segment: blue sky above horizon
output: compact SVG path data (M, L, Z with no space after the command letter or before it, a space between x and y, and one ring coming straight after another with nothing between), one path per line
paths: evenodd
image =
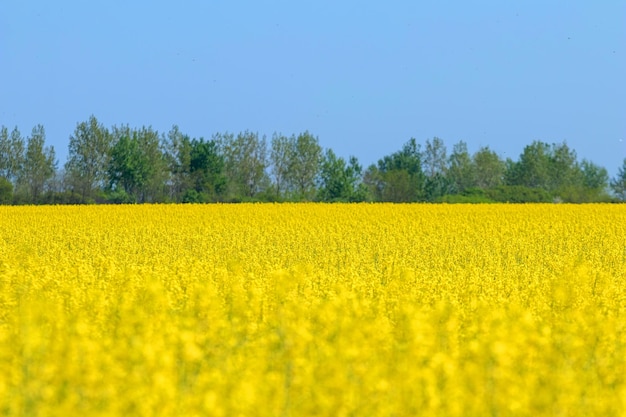
M524 146L536 140L552 143L567 142L579 155L603 166L614 176L626 155L626 3L622 1L419 1L376 2L372 1L187 1L175 3L160 1L29 1L5 0L0 7L0 125L17 126L25 136L40 122L46 129L48 144L54 145L62 167L66 157L68 139L77 124L93 114L105 125L149 126L166 133L175 123L189 136L210 138L216 132L254 131L269 138L275 131L288 135L308 130L341 156L356 155L365 166L397 150L413 136L420 144L435 136L442 138L451 152L453 144L463 139L473 152L486 145L504 157L518 158Z

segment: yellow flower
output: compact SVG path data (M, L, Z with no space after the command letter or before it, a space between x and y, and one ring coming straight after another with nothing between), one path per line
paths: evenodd
M438 415L443 416L524 415L623 415L626 411L626 325L622 324L626 302L626 208L619 205L541 205L244 204L238 205L177 205L50 207L0 207L0 409L5 415L178 416Z

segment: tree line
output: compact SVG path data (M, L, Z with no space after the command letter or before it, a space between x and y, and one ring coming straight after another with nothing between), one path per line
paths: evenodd
M471 154L463 141L454 144L450 152L442 139L435 137L420 145L412 138L399 150L383 157L365 169L355 157L344 158L320 146L318 138L307 131L289 136L276 133L269 139L254 132L216 133L209 139L188 137L175 126L164 135L148 127L135 128L127 125L105 127L92 115L87 121L78 123L70 137L67 162L60 168L53 147L45 145L45 128L41 125L36 125L25 139L17 127L11 130L4 126L0 127L0 204L167 203L250 202L254 201L393 202L592 202L626 201L626 158L615 179L610 179L606 169L586 159L579 160L575 151L564 142L550 144L536 140L525 148L517 160L505 159L486 146Z

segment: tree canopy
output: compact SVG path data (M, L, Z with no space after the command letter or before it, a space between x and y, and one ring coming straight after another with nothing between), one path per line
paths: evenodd
M54 148L45 144L45 128L41 125L36 125L25 139L17 128L0 127L0 204L61 204L175 202L192 203L254 201L399 202L595 202L626 201L626 159L615 178L610 178L606 169L586 159L579 160L577 153L566 143L534 141L525 147L517 160L503 158L485 145L472 154L464 141L458 141L449 149L442 138L427 139L423 145L412 137L398 150L385 155L365 169L353 155L346 159L321 146L318 137L307 131L289 136L275 132L270 140L252 131L214 133L210 139L190 137L174 125L168 133L160 133L150 127L133 128L127 125L106 127L93 116L79 123L69 136L67 160L60 171Z

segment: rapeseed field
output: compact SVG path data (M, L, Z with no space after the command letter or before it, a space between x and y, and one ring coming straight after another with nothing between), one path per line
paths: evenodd
M239 205L189 205L0 207L0 416L543 416L626 416L626 206L611 205L399 205L243 204Z

